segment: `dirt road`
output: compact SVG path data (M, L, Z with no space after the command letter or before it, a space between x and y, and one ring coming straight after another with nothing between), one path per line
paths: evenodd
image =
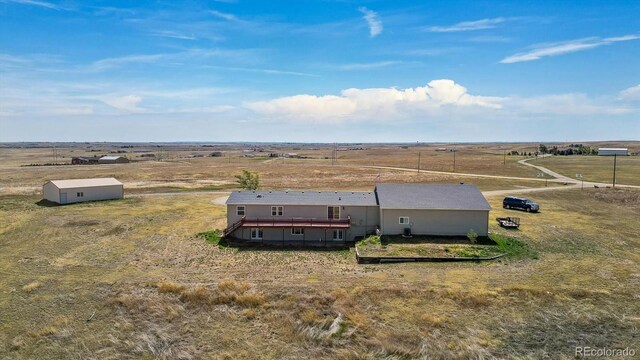
M532 167L552 177L551 179L516 177L511 176L489 175L437 171L423 170L419 172L427 173L485 178L508 179L517 180L540 181L548 181L556 184L561 183L566 185L537 188L528 188L503 190L483 191L484 196L500 196L527 193L558 190L580 189L582 186L587 187L606 187L612 184L592 182L583 182L571 178L553 171L547 168L537 165L531 164L528 162L536 158L530 158L517 161L522 165ZM416 173L417 169L395 167L377 166L362 166L365 168L372 168L412 172ZM633 188L640 189L640 186L632 185L617 184L616 187L627 188Z

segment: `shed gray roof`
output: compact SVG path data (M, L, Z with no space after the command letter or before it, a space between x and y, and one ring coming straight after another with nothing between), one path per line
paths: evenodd
M374 192L327 191L310 190L298 191L270 191L266 190L254 191L246 190L248 191L233 191L225 204L232 205L328 205L361 206L376 206L377 204Z
M56 187L60 189L69 188L97 187L102 186L121 186L124 184L114 178L92 178L90 179L81 179L59 180L50 180L49 182L56 186Z
M480 191L474 185L458 184L377 184L376 189L379 204L381 209L427 209L450 210L491 210L490 206Z

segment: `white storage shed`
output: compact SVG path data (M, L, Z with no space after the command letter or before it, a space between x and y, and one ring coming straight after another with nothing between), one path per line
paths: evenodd
M619 156L628 156L628 149L626 148L599 148L598 151L598 155L601 156L612 156L616 155Z
M95 178L91 179L52 180L43 185L43 199L60 204L67 204L80 202L104 200L118 199L124 197L124 188L123 183L114 178Z

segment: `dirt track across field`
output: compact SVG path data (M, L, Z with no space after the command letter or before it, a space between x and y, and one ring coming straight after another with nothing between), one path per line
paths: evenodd
M532 164L527 162L536 158L530 158L518 161L519 164L532 167L552 177L551 179L515 177L510 176L490 175L436 171L426 170L420 170L420 172L436 174L441 174L473 177L502 179L543 181L555 184L560 183L565 184L561 186L555 186L536 188L529 188L502 190L483 191L483 195L488 196L495 196L547 191L558 190L579 189L582 187L608 187L612 184L592 182L583 182L563 175L541 166ZM415 169L395 167L375 166L364 166L367 168L372 168L403 171L414 172L418 171ZM616 184L617 187L626 188L631 188L640 189L640 186L632 185Z

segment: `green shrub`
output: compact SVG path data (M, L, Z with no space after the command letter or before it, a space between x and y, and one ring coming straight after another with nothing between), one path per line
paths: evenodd
M217 229L214 230L205 232L203 232L196 235L203 238L206 240L206 241L216 245L218 245L221 238L221 231Z
M367 237L359 242L359 245L363 246L372 245L381 245L381 237L376 235L371 235Z
M538 258L538 254L532 247L522 240L513 237L509 237L504 235L498 234L491 234L490 237L504 252L508 254L508 257L518 259L523 259L527 258L536 259Z
M471 228L467 234L467 236L471 243L474 244L476 243L478 238L478 234L472 229Z
M236 175L237 182L241 188L249 190L257 190L259 186L259 176L256 172L255 174L247 170L243 170L241 175Z

